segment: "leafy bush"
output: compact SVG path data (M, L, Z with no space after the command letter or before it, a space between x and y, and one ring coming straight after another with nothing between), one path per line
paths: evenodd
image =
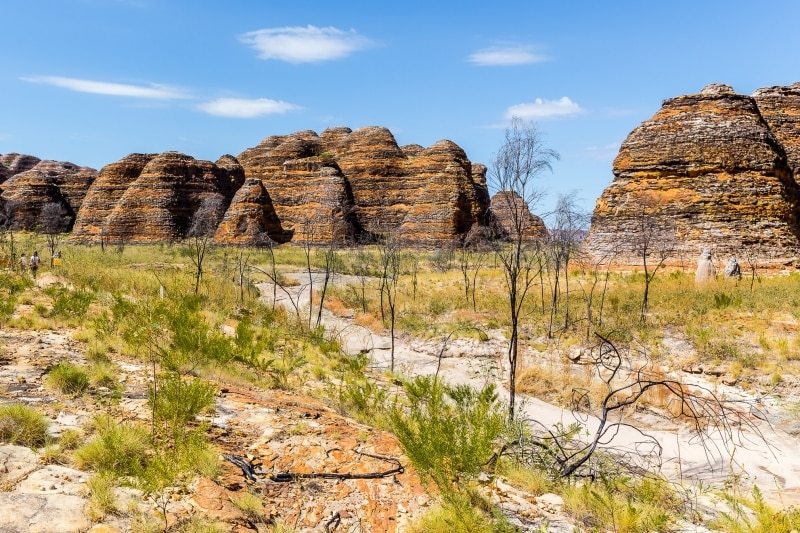
M54 302L52 312L53 316L70 319L81 318L86 316L89 307L94 300L94 293L82 289L72 290L62 287L51 291Z
M82 368L69 362L61 362L50 370L46 378L47 384L63 394L74 395L79 395L83 393L89 385L89 377L86 371Z
M0 440L8 443L31 447L39 447L44 445L47 440L48 422L46 418L33 409L23 404L5 404L0 406Z
M448 490L452 483L476 475L492 456L496 441L506 429L506 412L491 384L480 390L464 385L451 386L429 376L421 376L405 383L404 388L408 398L408 408L396 407L390 412L390 422L406 453L420 474L434 481L442 491Z

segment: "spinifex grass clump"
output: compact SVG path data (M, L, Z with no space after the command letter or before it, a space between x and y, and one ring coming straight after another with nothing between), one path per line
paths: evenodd
M81 367L66 361L58 364L49 371L46 378L46 382L50 387L54 388L63 394L76 396L81 394L85 391L89 384L90 380L88 373Z
M47 440L48 420L32 408L22 404L2 404L0 408L0 441L30 447L42 447Z
M145 427L136 424L120 422L109 416L98 416L93 420L94 438L75 451L75 458L79 467L92 469L99 472L107 472L117 477L123 476L136 475L144 465L148 452L152 447L151 435Z

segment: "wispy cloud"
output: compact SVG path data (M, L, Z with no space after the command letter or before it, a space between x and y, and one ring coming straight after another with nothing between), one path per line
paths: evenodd
M565 96L556 100L547 100L537 97L533 103L524 103L515 105L508 108L505 115L507 119L514 117L518 117L524 119L540 119L569 116L585 112L579 105Z
M199 109L209 114L217 116L237 118L254 118L265 115L274 114L280 114L303 108L290 103L263 98L255 99L229 98L220 98L215 100L198 105Z
M340 59L348 56L357 51L373 46L374 42L360 35L353 30L346 32L333 27L320 28L311 25L304 27L267 28L249 32L239 36L239 40L254 49L258 54L259 58L267 60L272 59L294 63L306 63L319 62Z
M550 58L543 55L536 53L531 46L521 46L495 46L478 51L470 55L467 60L471 63L480 66L509 66L538 63L546 61Z
M593 159L605 161L614 159L619 151L621 144L620 142L615 142L613 143L609 143L602 145L591 145L586 147L585 152L586 157Z
M30 82L46 84L78 92L116 96L164 100L188 98L189 96L185 91L172 87L158 84L136 85L54 76L39 76L37 77L25 77L20 79Z

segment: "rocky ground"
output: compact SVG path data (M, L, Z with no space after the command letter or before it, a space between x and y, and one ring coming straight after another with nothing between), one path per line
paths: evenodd
M170 491L166 517L170 528L197 516L222 523L227 531L268 531L277 523L288 527L290 531L390 532L403 530L433 503L393 436L342 415L318 400L295 391L266 390L239 384L222 385L211 420L210 438L222 457L223 473L216 479L196 478ZM90 511L87 483L92 475L42 451L0 444L0 533L33 532L110 532L143 531L145 522L158 529L161 517L158 507L140 492L127 488L117 489L118 512L100 518ZM0 402L19 402L36 407L50 419L50 435L57 437L66 430L84 431L93 416L107 412L128 420L150 420L146 399L148 373L141 361L116 358L123 390L118 398L107 388L97 387L78 397L66 397L46 387L43 380L49 368L65 360L81 365L87 364L84 344L73 340L70 331L34 331L6 329L0 331ZM525 531L573 531L572 521L562 513L558 495L531 496L499 480L484 483L485 494ZM245 494L255 495L260 503L257 509L242 510L234 503ZM372 346L377 365L381 365L382 339L376 339ZM352 328L354 335L346 344L364 340L360 328ZM474 370L477 378L484 363L478 361ZM20 313L32 311L22 306Z
M401 532L433 503L393 436L344 416L318 400L295 391L266 390L231 382L222 385L210 423L210 438L222 457L223 473L217 479L191 479L170 493L166 519L171 527L196 515L222 523L228 531L269 531L274 524L282 524L294 531ZM118 532L142 530L141 523L159 524L159 512L152 502L134 489L118 489L118 513L99 518L89 511L87 482L93 473L79 470L40 451L5 444L0 447L0 532ZM72 339L70 331L34 331L7 329L0 331L0 402L16 401L34 406L49 417L52 437L70 429L83 431L94 415L110 412L125 419L149 420L146 396L148 374L141 361L117 359L123 391L116 399L111 390L99 386L76 398L65 397L44 386L43 379L48 369L63 360L86 365L85 345ZM767 493L778 494L783 503L800 502L800 461L793 420L774 399L762 405L773 424L758 425L770 447L755 438L731 455L722 449L708 457L685 428L666 425L646 411L639 420L664 446L664 473L691 482L722 483L736 473L759 483ZM438 372L451 381L480 385L490 379L502 384L504 343L501 332L491 332L487 341L460 339L450 342L441 359L442 341L401 338L396 342L395 368L408 375ZM573 532L575 522L563 512L561 498L553 494L535 497L514 488L499 478L483 483L485 494L523 531ZM326 330L338 334L347 351L368 353L376 370L388 368L390 342L387 336L354 325L352 316L324 315ZM686 368L680 377L711 388L721 394L758 400L757 394L726 385L702 369ZM572 414L530 397L521 404L527 416L546 423L570 422ZM257 497L258 508L244 511L234 503L247 493ZM697 500L707 509L716 503L704 495ZM666 347L677 350L687 349L678 338ZM700 527L686 524L684 531L705 531ZM299 284L293 295L302 295ZM18 312L31 312L23 306Z

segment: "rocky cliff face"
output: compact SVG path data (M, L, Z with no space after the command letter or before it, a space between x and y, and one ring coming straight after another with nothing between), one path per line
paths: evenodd
M738 254L757 249L779 263L791 261L800 235L798 220L800 193L793 170L795 156L786 157L795 150L793 133L798 124L792 117L800 113L795 88L773 88L758 92L753 97L735 93L729 86L716 84L705 87L700 93L666 100L657 113L634 130L623 143L613 166L614 180L597 202L586 243L589 248L598 251L622 247L623 255L631 256L633 244L645 218L659 219L662 226L674 227L675 243L693 258L703 247L711 247L716 255Z
M33 231L40 223L40 214L44 205L48 203L57 203L63 206L69 221L66 225L67 229L71 226L87 192L97 176L97 170L79 166L69 162L60 162L48 160L42 161L35 157L16 154L1 157L3 163L0 167L5 170L5 177L1 185L0 200L8 211L16 227Z

